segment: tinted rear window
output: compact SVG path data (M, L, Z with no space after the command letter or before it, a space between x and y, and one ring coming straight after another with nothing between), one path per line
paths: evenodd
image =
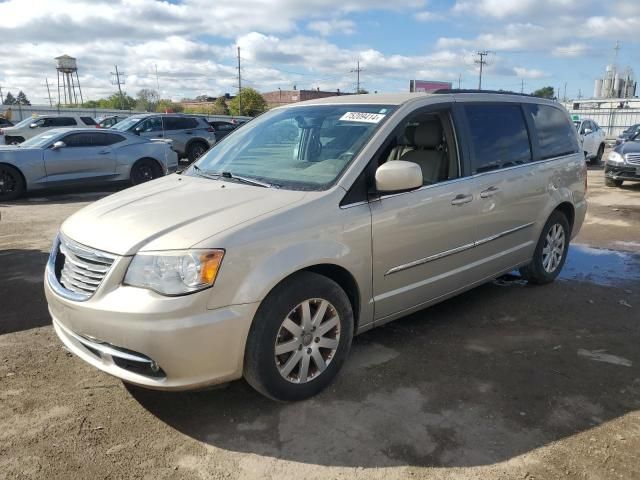
M71 117L54 117L50 119L50 122L51 126L76 126L77 124L75 119Z
M467 104L465 108L470 130L473 165L473 173L479 173L529 162L532 158L529 138L525 120L521 107L517 104Z
M84 124L89 126L93 126L97 124L96 123L94 119L90 117L80 117Z
M525 109L532 118L535 125L542 160L575 153L579 151L579 146L577 141L575 128L562 110L548 105L526 104Z

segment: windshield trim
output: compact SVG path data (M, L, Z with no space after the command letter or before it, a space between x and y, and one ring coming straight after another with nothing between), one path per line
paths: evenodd
M385 107L387 110L385 115L375 126L371 131L368 138L353 154L352 158L343 166L341 171L329 183L318 185L311 185L307 182L299 182L292 180L286 180L256 175L252 175L242 174L243 177L272 185L282 190L301 191L326 191L332 188L339 183L344 176L350 169L354 162L358 160L362 152L375 138L381 129L398 110L399 105L386 103L346 103L341 102L337 103L330 103L298 105L294 104L275 108L265 113L303 107L328 107L343 106L347 107L351 106L358 107ZM202 168L199 164L207 157L203 156L195 162L183 172L183 175L194 176L199 176L195 167L211 175L212 173ZM241 130L237 128L213 146L208 153L229 141L233 134Z

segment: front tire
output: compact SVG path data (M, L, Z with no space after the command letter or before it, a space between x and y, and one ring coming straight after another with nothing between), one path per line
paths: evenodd
M601 162L604 152L604 148L605 150L604 144L601 144L599 147L595 157L594 156L590 162L593 165L599 165Z
M0 201L5 201L14 200L20 197L25 192L25 184L21 174L17 169L9 165L0 165Z
M130 180L132 185L138 185L162 176L162 171L158 164L154 160L146 158L148 159L142 159L136 162L131 169Z
M281 401L294 401L306 399L320 392L332 382L346 359L352 341L354 320L352 307L346 294L338 284L325 276L310 272L300 272L286 279L272 290L259 307L253 322L246 345L244 364L244 377L257 391L270 398Z
M554 211L545 224L535 250L531 263L521 268L520 273L529 283L538 285L550 283L554 281L561 271L565 262L568 250L570 238L570 229L569 224L565 215L558 211Z
M197 141L192 143L189 147L187 151L187 156L190 164L192 163L202 156L210 148L206 144L200 141Z
M621 187L623 183L623 180L619 180L606 177L605 178L605 186L610 187Z

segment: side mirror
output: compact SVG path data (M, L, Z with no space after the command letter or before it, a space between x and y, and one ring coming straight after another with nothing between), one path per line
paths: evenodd
M142 130L142 128L140 127L136 127L133 131L134 134L139 136Z
M423 177L421 168L416 163L399 160L393 160L385 163L376 170L375 177L377 191L382 192L395 192L411 190L421 187L423 184Z
M29 126L29 128L36 128L39 126L35 123L31 123Z
M584 130L584 135L587 135L592 133L594 131L590 130L592 129L586 128Z
M51 147L52 150L57 150L66 147L66 144L62 141L56 141Z

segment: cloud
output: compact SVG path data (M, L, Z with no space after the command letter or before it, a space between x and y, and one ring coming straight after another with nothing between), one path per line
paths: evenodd
M443 19L445 17L441 14L428 11L424 10L414 14L414 17L417 21L424 22L438 21Z
M582 43L571 43L566 45L554 47L551 52L552 55L556 57L579 57L589 53L590 49L586 44Z
M592 0L478 0L457 0L452 9L453 13L464 14L475 14L499 19L514 18L523 18L542 17L548 15L558 15L586 8Z
M516 76L520 78L529 79L537 79L546 78L550 76L549 74L541 70L537 69L529 69L522 67L514 67L513 70Z
M307 24L307 28L324 36L328 36L334 34L350 35L355 33L356 29L355 21L343 19L332 19L330 20L319 20L313 21Z

